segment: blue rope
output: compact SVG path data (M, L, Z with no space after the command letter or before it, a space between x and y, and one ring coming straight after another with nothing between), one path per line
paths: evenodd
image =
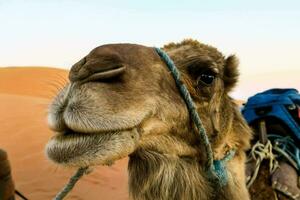
M61 200L72 190L76 183L86 172L88 168L89 167L85 167L83 168L79 168L76 173L72 176L67 184L56 196L53 200Z
M286 153L295 163L298 173L299 175L300 173L300 150L298 146L296 145L294 140L290 137L286 136L282 136L273 134L269 134L268 137L271 140L275 147L277 147Z
M213 160L213 154L210 142L205 129L198 114L194 103L188 90L184 84L181 79L180 73L171 58L164 51L159 48L154 47L156 51L161 58L166 64L172 74L173 77L179 90L181 95L185 101L191 117L196 126L198 130L198 134L202 143L204 144L206 150L207 162L206 167L208 172L209 178L216 179L218 183L222 186L226 185L228 180L227 170L225 165L227 161L233 158L235 151L231 150L223 159L219 160Z
M230 150L225 156L223 159L219 160L214 160L213 162L214 172L217 177L218 182L221 187L226 185L228 181L228 174L226 168L226 163L233 158L235 154L235 150Z

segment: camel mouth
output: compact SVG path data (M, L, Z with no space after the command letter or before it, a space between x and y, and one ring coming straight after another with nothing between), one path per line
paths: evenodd
M110 165L116 160L123 158L127 156L135 150L137 142L139 138L138 128L133 128L129 130L103 132L99 133L82 133L69 130L63 132L59 132L54 136L49 141L46 146L46 154L48 158L57 164L69 167L79 167L99 165Z
M46 145L45 152L47 157L56 164L68 167L80 167L100 165L110 165L115 161L123 158L134 152L137 147L140 135L143 131L141 128L142 123L149 118L151 112L149 112L140 120L136 120L131 123L117 123L118 119L113 121L109 124L117 124L113 127L108 127L103 125L101 126L99 122L97 127L88 127L78 126L78 120L77 123L70 120L62 126L56 129L52 128L55 134L48 142ZM69 117L65 119L74 119L74 117Z

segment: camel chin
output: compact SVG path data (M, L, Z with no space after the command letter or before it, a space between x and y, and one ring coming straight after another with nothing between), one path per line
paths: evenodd
M137 143L139 139L139 134L136 127L132 129L124 131L114 131L103 133L95 133L91 134L74 132L66 134L61 133L57 133L47 144L46 149L46 153L49 159L58 164L69 167L80 167L100 165L110 165L115 161L125 157L132 153L136 149Z

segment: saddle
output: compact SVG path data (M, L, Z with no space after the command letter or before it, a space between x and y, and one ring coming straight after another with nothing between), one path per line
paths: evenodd
M250 97L245 105L242 109L242 113L248 123L254 129L254 138L251 149L248 153L248 159L246 165L246 169L247 185L252 199L261 200L259 199L290 200L300 200L300 150L299 146L300 142L300 95L296 89L271 89Z
M296 170L290 165L285 162L280 163L276 171L271 174L268 168L268 163L263 162L260 168L258 175L253 184L248 187L251 199L260 200L268 199L269 200L300 200L299 191L300 193L299 187L298 176ZM254 171L253 164L247 164L247 169L246 174L248 178L252 176Z

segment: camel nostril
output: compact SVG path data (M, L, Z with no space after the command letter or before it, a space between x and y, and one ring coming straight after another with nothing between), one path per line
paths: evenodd
M82 80L82 82L95 81L99 81L108 79L119 76L120 75L125 71L126 67L124 66L123 66L119 68L112 69L105 71L95 73Z
M69 76L70 81L74 82L77 81L84 81L82 82L91 81L95 81L95 80L99 81L103 80L117 76L121 74L125 71L125 65L120 55L115 52L114 52L106 50L100 52L96 51L91 53L83 59L79 61L79 62L72 66Z

